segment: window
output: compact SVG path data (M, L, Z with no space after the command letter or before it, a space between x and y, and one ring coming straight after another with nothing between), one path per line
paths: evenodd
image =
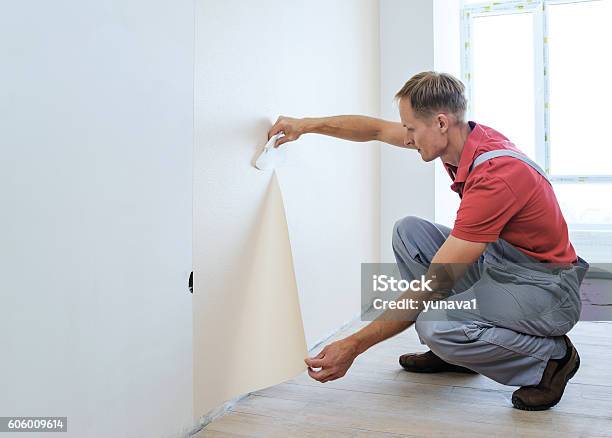
M609 1L590 1L580 3L554 4L548 5L548 63L550 70L549 86L551 151L549 164L551 174L570 175L599 175L612 174L612 153L611 140L604 138L599 128L608 125L610 117L609 113L612 100L611 88L606 83L610 73L610 57L612 38L612 32L609 21L612 17ZM576 148L582 144L588 145L588 153L576 153Z
M609 55L612 38L612 0L536 0L530 1L499 1L491 3L475 3L465 0L462 10L462 78L467 87L469 117L500 131L545 169L553 183L555 192L570 228L571 239L579 254L594 261L610 261L612 253L612 138L608 133L609 109L612 104L612 87L607 83L612 61Z

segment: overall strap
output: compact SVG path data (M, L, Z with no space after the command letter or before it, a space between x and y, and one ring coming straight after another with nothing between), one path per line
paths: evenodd
M503 156L508 156L513 157L522 161L530 166L538 172L545 179L551 184L552 184L543 170L532 160L526 156L517 152L511 150L505 149L499 149L486 152L476 157L476 158L470 167L469 172L475 167L490 159Z

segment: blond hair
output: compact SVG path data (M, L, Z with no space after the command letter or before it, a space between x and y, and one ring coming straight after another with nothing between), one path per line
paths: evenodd
M408 80L395 96L397 100L408 98L416 117L425 118L433 116L436 112L445 111L454 114L461 123L465 114L467 103L466 99L464 95L465 88L462 82L449 74L430 71L425 71L417 74Z

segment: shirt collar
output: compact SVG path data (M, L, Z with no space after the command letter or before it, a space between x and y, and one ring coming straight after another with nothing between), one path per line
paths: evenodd
M469 124L472 129L463 147L458 167L452 166L445 163L445 166L452 179L453 176L450 169L455 170L455 175L452 181L456 184L464 183L469 173L470 167L474 160L477 148L481 143L485 133L484 129L478 124L472 121L468 121Z

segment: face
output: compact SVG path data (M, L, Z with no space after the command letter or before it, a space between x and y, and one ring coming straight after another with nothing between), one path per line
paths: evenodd
M446 151L448 144L447 131L448 133L448 117L444 114L439 114L432 116L427 119L423 118L417 118L412 109L409 99L403 97L399 103L399 108L401 121L406 130L405 135L404 143L406 147L417 149L424 161L428 162L442 156Z

